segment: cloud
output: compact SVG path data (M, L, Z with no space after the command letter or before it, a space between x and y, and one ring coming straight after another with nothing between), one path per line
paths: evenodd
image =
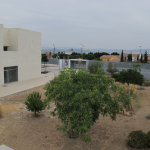
M40 32L42 33L42 46L51 46L54 42L59 46L64 46L77 47L79 43L83 43L88 48L96 47L115 48L120 48L133 49L143 44L146 49L150 47L149 41L150 29L149 31L150 22L149 18L150 10L149 11L150 1L148 0L127 0L123 1L117 0L66 0L13 0L1 0L0 10L1 10L0 16L1 24L4 24L5 27L12 28L17 27Z

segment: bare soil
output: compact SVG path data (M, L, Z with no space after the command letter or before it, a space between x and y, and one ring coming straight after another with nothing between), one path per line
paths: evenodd
M81 138L67 138L63 132L56 131L55 127L58 125L62 125L61 121L56 117L52 117L49 112L55 108L54 102L50 104L50 110L45 110L41 113L40 113L38 117L34 117L33 113L26 110L24 103L27 97L31 92L36 91L40 92L43 100L45 98L44 93L44 85L38 87L8 96L0 98L1 113L0 124L0 145L4 144L16 150L128 150L125 139L126 140L128 135L131 131L138 130L142 130L147 133L150 129L150 120L146 119L146 117L150 112L150 87L145 87L145 90L138 91L142 103L142 107L137 110L132 116L128 116L120 114L117 115L116 121L112 121L110 117L104 117L100 115L98 120L92 127L88 133L88 135L91 135L91 142L88 144L84 143Z

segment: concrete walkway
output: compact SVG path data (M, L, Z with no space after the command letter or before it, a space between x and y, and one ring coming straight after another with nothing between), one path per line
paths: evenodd
M4 145L1 145L0 148L0 150L13 150L13 149L8 147Z
M41 77L27 80L16 82L9 83L4 85L3 87L1 84L0 89L0 98L6 96L20 92L30 89L35 87L40 86L45 84L54 78L54 73L52 74L41 74ZM56 75L58 75L57 73Z

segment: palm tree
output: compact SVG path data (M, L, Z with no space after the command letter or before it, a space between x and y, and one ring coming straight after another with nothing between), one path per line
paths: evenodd
M73 52L73 49L70 50Z

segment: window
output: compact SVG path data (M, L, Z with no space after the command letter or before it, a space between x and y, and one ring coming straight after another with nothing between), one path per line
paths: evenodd
M3 47L4 51L8 51L8 46L5 46Z
M18 81L18 66L12 66L8 67L4 67L4 83L8 83Z

